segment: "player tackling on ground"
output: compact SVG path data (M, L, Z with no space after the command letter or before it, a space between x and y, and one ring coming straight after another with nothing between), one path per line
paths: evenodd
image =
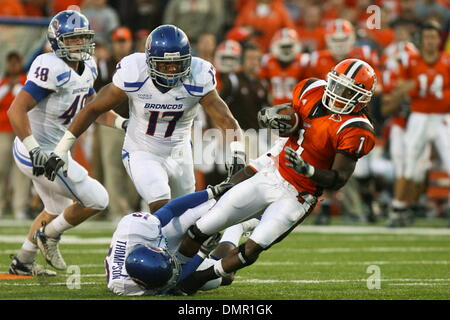
M188 230L181 244L178 254L181 261L189 259L196 253L202 243L211 235L229 226L251 218L263 212L261 220L248 240L212 266L202 271L195 272L180 284L180 289L186 293L193 293L207 281L228 275L255 262L261 252L284 238L310 214L324 188L336 190L343 186L352 174L358 159L370 152L375 143L375 139L372 125L365 113L364 109L371 99L376 86L376 77L373 68L364 61L356 59L347 59L337 64L327 76L327 81L311 78L303 80L294 88L292 106L300 119L300 125L277 152L265 154L252 163L255 173L251 178L238 184L224 194L214 207ZM279 128L278 107L262 109L258 115L261 122L267 126Z
M32 179L35 188L43 202L45 208L35 220L21 249L10 265L9 272L13 274L30 275L55 275L54 271L47 270L34 263L38 245L50 265L59 270L64 270L66 265L59 252L58 245L60 235L66 230L77 225L107 207L109 201L107 191L99 182L89 177L86 170L67 155L68 170L66 175L58 174L52 182L44 177L44 166L48 158L48 154L53 150L76 114L95 94L93 87L97 74L96 64L92 57L94 46L93 40L94 34L86 17L76 11L67 10L59 13L51 20L48 30L48 36L53 52L40 55L34 61L29 71L26 83L12 104L8 112L9 119L17 136L13 148L14 159L20 170ZM98 119L99 123L114 126L115 113L111 112Z

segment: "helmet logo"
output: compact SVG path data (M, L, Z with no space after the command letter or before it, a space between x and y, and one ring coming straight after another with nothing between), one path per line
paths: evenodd
M180 57L180 53L178 52L169 53L171 52L165 52L164 54L164 58L176 57Z
M54 19L52 22L52 28L55 30L53 31L57 31L60 27L60 24L58 20L59 19Z

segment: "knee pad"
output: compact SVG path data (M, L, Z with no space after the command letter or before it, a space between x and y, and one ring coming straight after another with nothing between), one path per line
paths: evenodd
M244 266L248 266L254 263L257 259L259 255L260 254L254 255L247 255L245 251L245 242L238 247L238 257L241 262Z
M195 225L193 225L187 230L187 234L190 238L196 242L201 244L209 238L209 235L207 235L201 232L199 228Z
M96 193L95 197L89 207L93 209L101 211L106 209L108 207L109 201L109 196L106 190L107 189L102 188L102 191L97 193Z

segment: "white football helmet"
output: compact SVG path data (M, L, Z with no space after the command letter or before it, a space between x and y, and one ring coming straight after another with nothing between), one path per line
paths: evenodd
M295 56L300 53L302 49L297 32L293 29L286 28L282 28L275 33L272 39L270 48L271 52L279 61L283 62L288 63L294 60Z
M219 72L227 73L234 72L238 71L240 67L240 61L242 52L241 45L237 41L231 40L226 40L219 44L216 50L215 55L214 62L215 66Z
M354 27L350 21L343 19L336 19L326 27L325 38L328 49L330 50L333 56L342 59L348 56L351 51L355 45L356 39Z

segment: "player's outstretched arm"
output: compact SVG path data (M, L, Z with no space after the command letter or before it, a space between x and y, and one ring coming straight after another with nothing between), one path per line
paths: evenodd
M61 167L64 176L67 176L68 163L68 153L78 137L101 115L109 111L113 108L127 99L127 95L121 89L117 88L114 84L110 83L101 89L92 101L88 102L84 108L75 116L70 126L61 139L45 165L45 176L51 181L55 180L56 173ZM115 119L113 114L109 119L110 125Z
M106 113L127 99L126 93L111 83L102 88L96 95L94 99L86 104L86 105L74 118L68 130L73 136L78 137L101 115ZM112 126L114 118L109 121L103 122L104 124Z

